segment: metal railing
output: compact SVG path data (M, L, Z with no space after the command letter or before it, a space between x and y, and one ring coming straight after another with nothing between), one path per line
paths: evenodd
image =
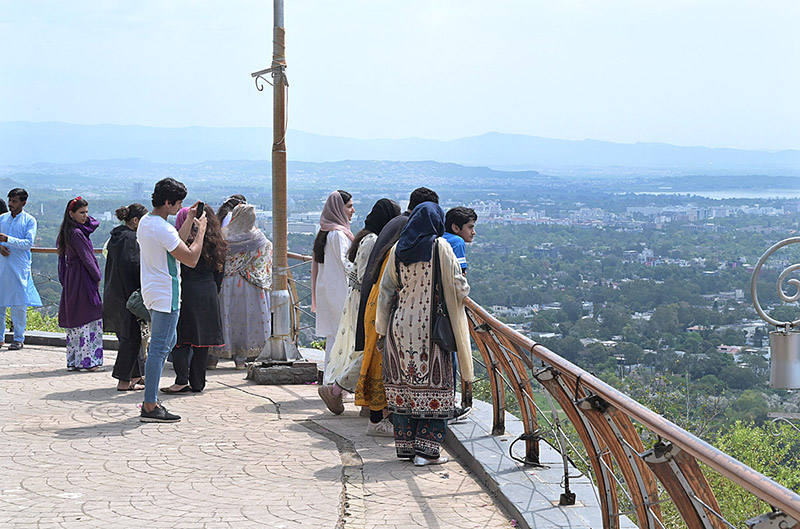
M533 397L533 384L538 383L555 400L576 431L587 457L587 462L596 485L605 528L618 528L620 515L632 514L639 528L664 528L661 505L671 500L687 528L700 529L735 527L725 519L700 463L704 464L751 494L773 507L774 511L747 523L751 527L798 528L800 519L800 496L693 435L577 366L505 325L472 300L466 299L466 311L471 324L471 335L488 370L494 410L493 434L504 433L505 388L511 388L519 402L521 419L525 429L526 461L538 464L538 441L543 437L536 418L544 415L537 407ZM622 512L618 490L623 493L632 512ZM658 437L658 442L650 448L645 448L644 437Z
M315 328L315 316L311 311L301 307L301 305L310 306L311 290L310 282L300 281L296 279L293 271L303 266L308 266L312 259L311 256L288 252L288 259L300 262L288 267L288 279L290 296L293 308L291 325L292 327L292 339L295 344L299 345L300 334L304 331L309 331ZM311 320L311 323L304 323L303 319Z

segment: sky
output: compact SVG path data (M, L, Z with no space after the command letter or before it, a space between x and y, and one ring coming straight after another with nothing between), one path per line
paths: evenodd
M493 0L287 0L285 13L289 91L289 128L320 134L360 138L428 138L445 140L496 132L578 140L587 138L628 143L649 142L765 150L800 149L800 3L795 0ZM169 127L202 126L271 126L271 93L257 91L249 73L270 66L273 4L268 0L76 0L72 1L0 0L0 121L56 121L84 124L130 124Z

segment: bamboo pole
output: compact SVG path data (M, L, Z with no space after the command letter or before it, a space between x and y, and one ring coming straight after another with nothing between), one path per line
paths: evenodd
M270 295L272 315L272 334L266 348L256 360L263 363L298 359L299 355L296 345L292 342L291 331L291 298L288 288L287 194L286 133L287 129L286 106L286 95L288 85L284 71L286 67L285 53L284 0L274 0L273 55L271 69L273 83L273 134L272 157L272 218L274 251L273 258L273 288Z
M273 290L287 290L288 245L287 238L287 214L286 151L285 135L286 129L286 85L283 70L286 66L285 57L285 35L283 5L283 0L274 0L273 57L272 61L273 75L273 135L272 158L272 184L274 263L273 272Z

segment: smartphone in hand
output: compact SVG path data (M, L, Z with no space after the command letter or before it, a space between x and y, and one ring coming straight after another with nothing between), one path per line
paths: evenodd
M196 213L195 218L199 218L203 216L205 206L204 202L200 201L197 205Z

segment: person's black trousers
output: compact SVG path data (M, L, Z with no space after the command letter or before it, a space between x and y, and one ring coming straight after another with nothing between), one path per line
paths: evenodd
M209 349L208 347L193 347L187 344L175 346L172 352L173 367L176 374L175 385L189 385L194 392L199 392L204 389L206 381L206 365Z
M143 376L144 370L144 358L141 354L141 335L137 324L136 332L132 333L130 337L126 337L118 335L118 352L112 373L112 377L119 380L128 382L133 379L137 379Z

